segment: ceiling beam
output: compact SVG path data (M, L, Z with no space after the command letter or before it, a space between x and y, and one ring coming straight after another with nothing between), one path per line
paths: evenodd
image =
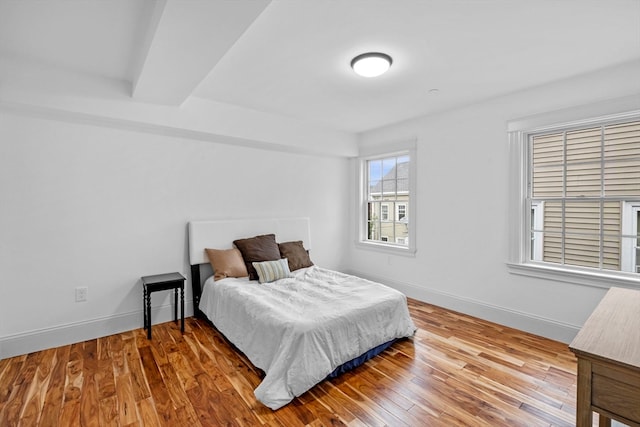
M235 1L190 1L165 0L156 2L150 20L147 36L143 42L142 51L133 77L132 96L135 100L166 105L180 105L186 100L232 46L269 4L271 0Z

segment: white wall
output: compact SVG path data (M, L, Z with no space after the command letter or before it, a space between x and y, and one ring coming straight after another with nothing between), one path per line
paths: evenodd
M348 161L344 158L271 151L233 145L233 140L217 143L93 125L74 123L0 111L0 358L136 328L142 327L142 291L139 276L174 271L189 274L186 247L186 223L192 219L292 216L310 216L313 245L312 259L318 264L332 268L341 268L343 243L348 230L343 207L348 199ZM153 295L154 323L170 319L169 297L160 293ZM88 302L76 303L74 288L88 286ZM187 286L188 315L192 314L191 289Z
M2 86L0 103L0 358L140 327L142 323L140 276L170 271L188 272L186 245L186 222L192 219L264 216L310 216L314 262L330 268L344 269L387 282L420 299L566 341L572 337L602 296L604 289L516 276L506 272L508 160L506 126L508 120L611 98L640 93L640 61L449 112L408 121L361 135L362 146L418 138L417 253L415 257L390 256L344 244L355 239L354 223L355 161L320 153L352 153L349 136L325 131L309 134L302 128L270 128L260 121L271 150L257 149L263 141L252 141L250 120L226 120L234 126L221 136L218 125L185 125L179 120L189 109L158 113L120 98L113 110L101 104L101 97L51 99L47 96L22 97L14 86ZM170 319L169 298L154 294L154 322ZM88 286L90 299L83 303L74 303L74 288ZM144 110L144 117L116 115L123 108ZM188 315L192 312L191 291L187 289ZM163 116L177 129L162 127ZM321 146L327 136L329 149Z
M522 117L635 94L640 109L640 61L606 70L518 93L437 115L420 118L366 133L361 138L361 146L417 138L417 218L413 219L417 234L417 252L415 257L392 256L351 246L349 256L350 271L389 283L413 297L563 341L570 341L604 294L605 289L512 275L507 271L508 215L508 169L507 121ZM355 181L357 162L352 160L352 181ZM352 218L357 208L352 207Z

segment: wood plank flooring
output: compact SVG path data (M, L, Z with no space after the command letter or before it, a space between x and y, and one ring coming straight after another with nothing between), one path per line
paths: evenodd
M576 360L564 344L409 299L410 312L418 328L414 337L400 341L364 365L334 380L323 382L278 411L272 411L255 400L252 390L260 383L260 373L215 330L203 320L187 318L184 336L173 322L153 326L153 341L148 341L142 329L7 359L0 360L0 426L345 426L573 426L575 422Z

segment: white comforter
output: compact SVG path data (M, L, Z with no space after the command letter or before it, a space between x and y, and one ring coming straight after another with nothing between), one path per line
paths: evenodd
M360 278L313 266L295 271L293 277L265 284L250 280L229 278L214 282L210 278L205 284L199 307L220 331L258 367L266 373L262 382L254 391L256 398L273 410L283 406L321 381L338 366L387 341L412 335L416 329L409 315L405 295L389 287Z

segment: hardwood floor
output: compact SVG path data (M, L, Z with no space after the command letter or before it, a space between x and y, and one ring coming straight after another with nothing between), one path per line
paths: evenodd
M400 341L364 365L334 380L323 382L278 411L272 411L255 400L252 390L260 383L260 373L206 322L193 318L186 319L185 334L181 336L178 325L171 322L153 326L153 341L148 341L142 329L7 359L0 360L0 426L260 426L542 426L571 426L575 424L576 362L567 345L409 299L410 312L419 329L413 338Z

